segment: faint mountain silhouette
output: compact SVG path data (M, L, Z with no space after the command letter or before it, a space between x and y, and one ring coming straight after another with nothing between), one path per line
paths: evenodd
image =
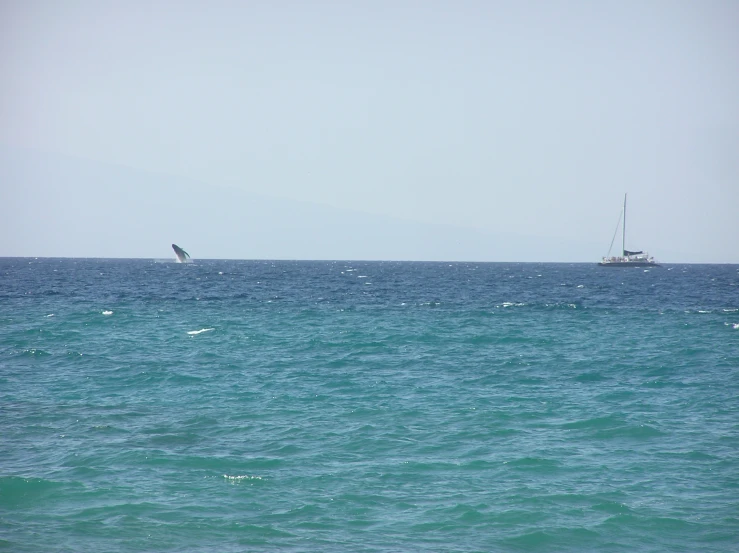
M470 228L421 223L373 214L338 209L324 205L273 198L177 177L59 155L5 147L0 149L0 179L3 199L0 208L4 236L0 241L0 256L38 256L172 258L170 243L177 242L196 258L279 259L447 260L492 261L596 261L602 254L602 243L586 244L541 237L490 234Z

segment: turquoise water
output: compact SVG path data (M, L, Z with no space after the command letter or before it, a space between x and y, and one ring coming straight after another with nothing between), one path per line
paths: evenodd
M739 267L714 265L619 269L573 264L207 261L184 264L139 260L0 259L0 551L317 551L336 552L455 551L736 551L739 547Z

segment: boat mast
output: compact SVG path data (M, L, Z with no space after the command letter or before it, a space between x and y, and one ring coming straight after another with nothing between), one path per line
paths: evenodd
M623 218L622 240L622 255L626 256L625 251L626 253L625 246L625 241L626 219L626 199L627 195L626 193L624 197Z

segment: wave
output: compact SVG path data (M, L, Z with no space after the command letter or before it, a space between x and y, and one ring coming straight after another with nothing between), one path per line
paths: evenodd
M551 551L574 550L583 551L592 550L593 543L599 541L601 534L595 530L577 527L557 527L527 532L505 539L504 542L518 550L525 551Z
M263 480L262 476L246 475L231 475L223 474L223 478L230 483L235 484L241 483L243 482L259 480Z
M20 357L26 357L37 358L48 357L54 355L50 352L42 349L36 348L30 348L15 352Z
M561 463L553 459L534 457L530 457L526 456L510 461L505 461L503 464L516 469L523 470L544 470L549 471L561 468Z
M65 483L34 477L4 476L6 477L0 477L0 507L9 509L13 509L21 507L28 508L29 506L42 505L47 498L57 493L59 489L69 485Z
M213 331L216 329L212 328L202 328L204 329L189 331L186 333L189 335L196 335L207 332Z
M587 383L588 382L601 382L611 380L611 378L599 372L589 372L587 373L583 373L579 375L574 378L577 382Z
M639 440L660 437L665 435L663 432L647 424L642 424L638 425L634 425L612 428L599 431L595 434L595 437L601 439L616 439L621 438Z
M624 425L624 419L615 415L610 415L608 416L591 418L589 419L584 419L567 423L561 425L562 428L567 429L597 429L595 430L619 427Z

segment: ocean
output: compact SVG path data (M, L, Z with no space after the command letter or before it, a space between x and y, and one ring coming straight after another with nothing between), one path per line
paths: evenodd
M739 550L739 265L669 265L659 268L613 269L584 264L198 260L188 265L152 260L0 258L0 550L18 552L265 552L531 552L726 552Z

